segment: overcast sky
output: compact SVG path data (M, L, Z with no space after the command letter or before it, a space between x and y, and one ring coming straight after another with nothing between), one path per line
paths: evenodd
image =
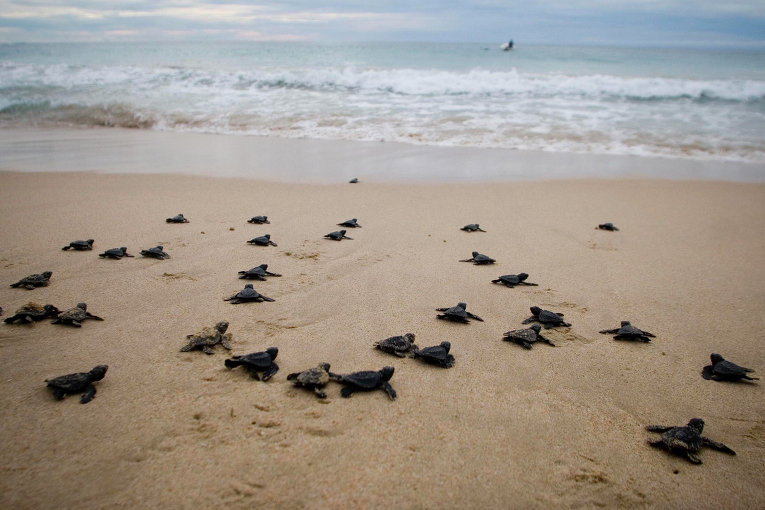
M248 1L236 0L0 0L0 42L93 41L233 40L308 41L413 41L494 43L511 38L522 44L582 44L644 46L697 46L765 48L765 0L398 0L355 2L340 0L325 2L305 0Z

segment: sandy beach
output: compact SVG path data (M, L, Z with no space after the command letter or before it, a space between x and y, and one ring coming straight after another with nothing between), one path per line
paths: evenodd
M3 319L28 301L53 304L63 310L83 301L104 322L86 321L80 329L43 323L0 326L0 371L3 375L0 504L4 508L495 508L548 507L759 508L765 507L765 402L762 383L725 383L703 380L700 373L713 351L764 375L765 281L765 187L764 183L634 178L461 182L376 182L372 175L358 184L293 182L259 179L142 173L30 172L6 163L0 176L0 290ZM327 361L337 374L395 366L391 382L399 397L391 402L381 390L340 398L340 384L330 383L325 401L289 383L285 375L315 366ZM648 446L647 424L683 425L696 416L706 420L704 434L733 448L736 457L705 448L698 466ZM521 327L533 304L563 314L573 327L548 330L557 347L537 343L530 351L501 340L504 332ZM420 348L450 341L456 364L447 370L373 350L374 341L411 332ZM55 402L43 380L107 363L110 367L93 402L80 406L77 395ZM223 364L230 355L259 351L278 346L279 372L265 384ZM178 352L187 335L225 319L230 322L233 350ZM274 302L233 305L223 301L246 284L236 273L262 263L284 276L253 284ZM657 335L651 343L618 342L598 330L617 327L622 319ZM97 253L124 245L132 253L161 244L172 258L101 260ZM435 310L461 301L485 321L460 324L437 320ZM28 291L8 287L21 277L52 270L50 286ZM539 286L509 288L489 283L500 275L524 272ZM350 217L363 226L339 243L322 238ZM94 251L61 251L71 240L95 238ZM460 262L476 250L498 260L487 267ZM278 247L251 246L245 241L268 232ZM190 224L167 224L164 219L183 212ZM268 215L271 225L247 224L253 215ZM467 223L479 223L486 233L459 231ZM595 229L606 220L619 226L618 233Z

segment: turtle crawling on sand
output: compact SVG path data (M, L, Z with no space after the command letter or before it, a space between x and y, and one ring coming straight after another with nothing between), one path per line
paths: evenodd
M180 352L186 352L197 349L200 349L208 355L214 354L214 346L218 344L222 345L226 350L231 350L232 333L226 333L229 325L228 321L222 321L217 323L214 327L205 327L198 333L187 335L186 338L189 342L180 349Z
M554 347L555 345L552 341L540 334L541 327L540 324L533 324L530 328L514 330L509 331L503 334L503 340L515 343L525 348L530 350L535 342L544 342Z
M358 178L354 178L356 177L352 178L349 182L350 183L357 183L359 182Z
M649 332L640 329L631 325L630 321L621 321L621 326L618 328L600 331L601 334L611 334L616 336L612 337L616 340L629 340L646 342L650 342L651 338L655 338L655 335Z
M108 365L98 365L88 372L74 373L46 380L47 385L52 391L55 398L61 400L68 394L74 394L84 392L81 397L80 403L85 404L89 402L95 397L96 389L93 383L103 379L108 368Z
M602 230L613 231L617 231L620 229L615 226L612 223L608 222L609 223L599 224L597 228Z
M180 213L175 216L166 219L167 224L168 223L188 223L189 221L190 220L186 219L182 213Z
M16 322L29 323L55 317L61 312L54 306L49 304L43 305L34 302L30 302L17 309L15 314L4 319L5 324L11 324Z
M94 241L92 238L87 240L77 240L73 241L68 245L61 248L65 251L71 249L79 251L92 250L93 245Z
M447 320L458 322L468 323L470 318L476 320L483 322L483 319L478 316L466 311L466 303L462 302L452 307L437 308L436 311L445 312L436 316L438 319Z
M238 366L242 366L250 373L252 377L258 380L267 381L280 369L274 361L278 354L278 348L271 347L262 352L251 353L246 355L235 356L224 361L226 368L234 368ZM262 376L259 376L259 372L263 372Z
M396 400L396 393L388 381L390 380L394 372L394 367L386 366L379 371L360 371L345 375L342 375L330 373L330 378L342 384L341 397L348 398L356 391L372 391L377 389L381 389L385 391L391 400Z
M353 218L337 224L338 226L342 226L350 228L361 228L361 225L358 224L356 218Z
M265 301L272 302L276 300L262 295L255 291L252 284L246 284L244 288L236 294L228 298L224 298L224 301L229 301L233 304L237 304L245 302L260 302Z
M246 221L249 223L258 224L270 224L270 222L267 217L268 216L254 216L250 219Z
M533 306L529 308L532 314L533 315L525 320L521 323L526 324L533 322L539 322L547 329L560 326L565 327L569 327L572 325L562 320L563 314L544 310L537 306Z
M158 246L145 250L141 250L140 254L145 257L154 258L161 260L168 259L170 258L169 254L163 251L163 245L158 245Z
M343 239L353 240L349 237L344 234L346 234L346 230L338 230L340 231L335 231L328 234L324 235L324 237L335 241L339 241Z
M535 286L539 285L535 283L531 283L524 281L530 276L526 273L520 273L516 275L514 274L503 275L495 279L490 282L497 284L501 284L511 288L515 287L516 285Z
M127 247L121 247L119 248L115 248L109 249L99 255L99 257L106 258L114 259L118 260L124 257L133 257L133 255L127 254Z
M413 358L422 360L427 363L439 366L443 368L449 368L453 366L455 360L453 355L449 354L451 344L447 341L442 341L439 345L427 347L422 349L415 348L413 354Z
M267 271L268 264L262 264L245 271L239 271L238 274L240 279L251 279L265 281L267 276L279 277L283 275Z
M472 262L477 265L482 265L493 264L496 260L486 255L480 253L476 251L472 251L472 257L468 259L463 259L459 262Z
M380 350L403 358L410 352L418 348L414 343L415 337L414 333L407 333L404 335L390 337L374 343L374 347Z
M469 232L476 232L474 231L486 232L486 231L480 228L479 224L468 224L459 229L461 230Z
M253 238L246 243L251 244L262 246L267 246L271 245L273 246L277 246L277 244L270 240L270 234L265 234L265 235Z
M23 278L10 286L14 288L22 287L26 289L31 290L37 287L48 286L50 278L51 278L53 272L48 271L38 274L33 274Z
M86 303L79 303L74 307L59 313L56 319L51 324L61 324L70 325L76 327L81 327L81 322L88 319L91 319L99 321L105 320L88 312Z
M740 379L751 380L759 380L746 374L753 372L754 370L740 366L724 359L720 354L713 353L710 357L713 365L708 365L703 368L702 377L707 380L726 381L739 381Z
M646 427L647 431L662 433L661 438L657 440L649 441L650 446L663 448L676 455L684 457L691 462L695 464L702 464L701 459L696 455L704 445L732 455L737 455L734 451L725 445L710 439L701 435L704 427L704 421L698 417L690 420L686 426L666 426L650 425Z
M292 373L287 376L287 380L293 381L295 386L302 387L314 391L317 397L324 399L326 395L323 390L324 387L330 380L329 372L330 368L330 363L321 363L316 367L300 372Z

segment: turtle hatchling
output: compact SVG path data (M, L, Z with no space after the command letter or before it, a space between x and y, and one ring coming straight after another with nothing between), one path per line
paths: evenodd
M535 286L539 285L535 283L531 283L524 281L530 276L525 273L520 273L516 275L514 274L503 275L495 279L490 282L497 284L501 284L511 288L515 287L516 285Z
M222 321L217 323L214 327L205 327L200 332L186 336L188 343L181 348L179 352L187 352L192 350L199 349L209 355L214 353L213 347L218 344L222 345L226 350L231 350L232 333L226 333L229 325L228 321Z
M613 231L617 231L620 229L615 226L612 223L608 222L609 223L599 224L597 228L601 230Z
M274 361L278 354L278 348L274 347L270 347L263 352L257 352L239 356L234 356L224 362L226 367L233 368L240 366L244 367L251 375L254 379L267 381L280 369ZM259 372L263 372L262 376L259 376Z
M468 259L463 259L459 262L472 262L477 265L493 264L496 260L486 255L480 253L476 251L472 251L472 257Z
M76 327L81 327L81 322L88 319L101 321L105 320L88 312L86 303L79 303L74 307L59 313L56 319L51 324L61 324L70 325Z
M73 241L68 245L61 248L65 251L71 249L79 251L92 250L93 245L94 241L92 238L87 240L79 240Z
M267 276L279 277L283 275L267 271L268 264L262 264L245 271L239 271L238 274L240 279L251 279L265 281Z
M145 257L160 259L161 260L170 258L169 254L163 251L163 245L158 245L158 246L145 250L141 250L140 254Z
M237 304L245 302L260 302L265 301L272 302L275 300L273 299L262 295L255 291L252 284L246 284L243 290L240 291L236 294L228 298L224 298L224 301L229 301L233 304Z
M524 329L512 330L503 334L503 340L515 343L525 348L530 350L535 342L544 342L554 347L555 345L552 341L540 334L541 327L540 324L533 324L530 328Z
M361 228L361 225L358 224L356 218L353 218L337 224L338 226L342 226L350 228Z
M462 302L452 307L437 308L436 311L445 312L436 316L438 319L447 320L458 322L468 323L470 318L476 320L483 322L483 319L478 316L466 311L466 303Z
M474 232L478 231L482 232L486 232L486 231L480 228L479 224L468 224L459 229L461 230L469 232Z
M640 329L631 325L630 321L621 321L621 326L618 328L600 331L601 334L611 334L616 336L612 337L616 340L629 340L646 342L650 342L651 338L655 338L655 335L649 332Z
M54 306L49 304L43 305L34 302L30 302L16 310L15 314L4 319L4 323L11 324L17 322L29 323L42 320L48 318L54 318L61 312Z
M268 216L254 216L250 219L246 221L249 223L258 224L270 224L270 222L267 217Z
M37 287L49 286L49 281L53 272L47 271L39 274L33 274L23 278L17 282L9 286L15 288L21 287L31 290Z
M351 240L353 239L345 235L346 234L346 230L340 230L338 231L332 232L328 234L324 235L324 237L332 240L339 241L343 239L347 239Z
M116 259L118 260L124 257L133 257L133 255L127 254L127 247L121 247L119 248L115 248L109 249L99 255L99 257L105 258Z
M317 397L324 399L326 395L323 389L330 380L329 372L330 368L330 363L321 363L316 367L300 372L292 373L287 376L287 380L293 381L295 386L302 387L314 391Z
M737 455L734 451L725 445L701 435L704 427L704 421L698 417L690 420L686 426L668 426L650 425L646 427L647 431L662 433L661 438L657 440L649 441L650 446L663 448L676 455L684 457L691 462L695 464L702 464L702 460L696 455L704 445L732 455Z
M562 318L564 314L544 310L537 306L533 306L529 308L532 314L533 315L525 320L521 323L526 324L534 322L538 322L543 325L545 329L561 326L570 328L571 324L564 322Z
M712 364L704 367L702 373L702 377L707 380L726 381L739 381L740 379L751 380L758 380L759 378L746 375L755 371L754 370L740 366L724 359L720 354L713 353L710 357Z
M356 391L372 391L378 389L385 391L391 400L395 400L397 394L388 381L390 380L394 372L394 367L386 366L379 371L360 371L345 375L341 375L330 373L330 378L342 384L341 397L348 398Z
M93 383L103 379L108 368L108 365L98 365L88 372L74 373L46 380L47 385L52 391L55 398L61 400L68 394L72 394L83 393L80 400L80 404L85 404L91 401L95 397L96 389Z
M436 365L445 368L449 368L453 366L455 360L453 355L449 354L451 344L447 341L442 341L439 345L427 347L422 349L415 348L413 354L413 358L422 360L427 363Z
M374 343L374 347L380 350L403 358L409 353L418 347L414 344L415 336L413 333L407 333L404 335L390 337Z
M182 213L180 213L175 216L166 219L167 224L168 223L188 223L189 221L190 220L186 219Z
M354 178L356 177L352 178L349 182L350 183L357 183L359 182L358 178Z
M262 246L267 246L271 245L273 246L277 246L277 244L270 240L270 234L265 234L265 235L253 238L246 243Z

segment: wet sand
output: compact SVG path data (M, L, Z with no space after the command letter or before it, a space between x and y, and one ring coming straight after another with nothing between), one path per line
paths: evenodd
M0 371L3 375L0 504L4 508L82 507L87 508L353 508L686 507L762 508L765 504L765 403L761 383L731 384L702 380L700 373L713 351L765 374L762 331L765 326L765 188L763 184L640 179L574 180L456 184L415 183L301 184L199 176L0 172L0 301L5 317L29 300L68 308L83 300L104 322L88 321L79 330L43 322L28 326L0 325ZM286 381L286 375L327 361L338 374L394 366L395 402L380 391L340 398L340 385L330 384L325 402ZM735 449L737 457L704 449L700 467L650 447L645 424L682 425L695 416L706 420L705 434ZM449 340L457 363L448 371L373 350L375 340L412 331L420 348ZM537 345L530 351L502 341L502 332L522 327L532 304L563 313L573 327L548 332L558 346ZM80 405L76 396L55 402L43 380L105 363L110 367L92 403ZM266 384L223 366L228 355L258 351L277 346L280 371ZM236 272L263 263L284 276L253 284L276 302L233 305L221 300L244 287ZM187 334L228 319L233 351L179 353ZM657 335L651 343L617 342L597 331L618 326L622 319ZM172 259L102 260L96 254L123 245L133 254L161 243ZM458 324L436 320L435 309L462 302L486 321ZM51 286L30 291L7 287L22 276L52 270ZM501 274L527 272L538 287L507 288L489 283ZM364 227L347 232L354 240L334 242L321 237L352 216ZM92 252L61 252L72 239L96 239ZM459 262L476 249L498 261L485 267ZM253 247L245 241L268 232L279 247ZM260 213L271 218L271 225L249 225L245 220ZM182 211L189 224L167 224L164 219ZM486 233L460 232L466 223L479 223ZM594 229L605 220L617 224L619 233Z

